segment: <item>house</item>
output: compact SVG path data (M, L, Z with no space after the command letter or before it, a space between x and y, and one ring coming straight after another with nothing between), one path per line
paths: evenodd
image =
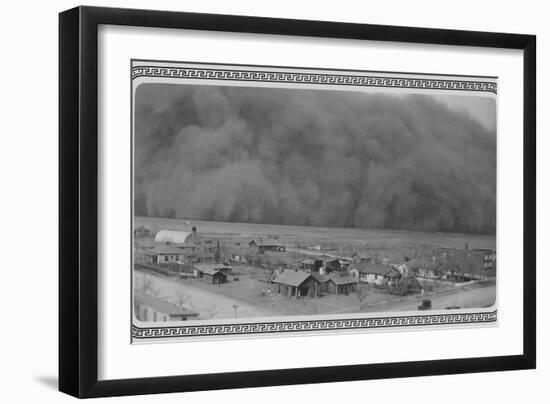
M340 294L348 295L349 293L353 292L357 284L357 280L348 275L332 274L327 276L326 276L322 284L322 290L329 293Z
M358 275L358 278L360 282L379 285L386 283L391 284L400 279L402 275L400 272L388 265L368 263L360 263L352 265ZM352 271L350 268L350 275L353 275Z
M251 248L257 248L258 245L255 240L251 240L248 244L248 247Z
M186 257L186 253L183 249L169 245L158 245L143 252L144 261L149 264L167 264L171 263L182 262Z
M496 276L496 254L494 250L488 249L469 249L467 243L465 249L447 248L439 248L434 251L433 261L445 269L445 279L455 282L462 282L466 281L490 278Z
M278 293L287 297L295 297L295 298L308 296L313 297L319 296L321 291L321 283L314 277L312 275L302 271L290 270L286 270L281 273L275 275L272 279L272 283L276 284Z
M134 294L134 313L137 319L141 321L184 321L190 319L194 319L198 317L199 313L187 310L183 308L165 301L156 297L137 291Z
M175 244L186 244L191 243L196 244L198 237L196 231L196 227L193 227L193 231L189 232L177 230L171 230L165 229L161 230L156 234L154 239L156 243Z
M355 252L351 257L352 261L352 263L374 263L374 259L371 257L364 255L358 254L360 253Z

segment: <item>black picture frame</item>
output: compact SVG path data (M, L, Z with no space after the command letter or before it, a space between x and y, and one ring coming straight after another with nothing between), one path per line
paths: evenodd
M536 70L536 36L527 35L314 21L160 11L87 7L78 7L59 14L59 260L59 390L80 398L300 384L509 370L532 369L536 366ZM523 244L523 351L522 355L308 368L162 377L98 381L98 170L98 28L100 24L285 35L447 45L518 49L523 51L524 70L523 85L523 140L524 144L523 177L524 227Z

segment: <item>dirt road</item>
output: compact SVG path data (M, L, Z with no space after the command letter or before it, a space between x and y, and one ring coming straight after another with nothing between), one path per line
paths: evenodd
M150 286L150 290L146 293L152 293L165 300L178 305L182 303L185 308L200 312L200 319L219 318L233 318L237 317L244 318L249 317L271 316L276 314L262 307L258 308L239 300L198 288L189 283L185 283L177 279L164 277L151 273L143 272L137 269L134 273L134 285L138 290L146 279ZM236 311L233 305L237 305Z

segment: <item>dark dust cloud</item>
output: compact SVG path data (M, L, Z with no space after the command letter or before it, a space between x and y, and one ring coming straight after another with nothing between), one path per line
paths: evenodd
M416 95L397 96L358 92L153 84L141 84L135 93L135 215L223 221L475 233L494 234L496 223L496 135L465 112L450 110L448 106L428 96Z

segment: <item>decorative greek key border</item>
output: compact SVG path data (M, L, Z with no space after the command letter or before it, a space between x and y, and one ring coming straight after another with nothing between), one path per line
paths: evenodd
M492 81L472 80L466 78L412 77L389 72L387 76L365 72L304 71L300 69L286 68L282 70L263 68L248 69L242 66L230 69L218 67L193 66L189 63L184 63L180 66L163 64L163 65L140 65L131 67L131 79L146 78L208 80L243 82L281 83L321 85L353 86L358 87L464 91L497 94L497 83ZM157 339L211 336L268 335L286 333L295 333L346 330L388 329L393 328L456 325L497 322L497 310L489 312L431 314L343 319L237 323L171 326L156 326L142 327L132 324L131 333L133 339L142 341Z
M315 72L264 70L231 69L166 66L153 66L141 65L132 67L131 74L132 80L141 77L191 79L231 81L307 84L322 85L356 86L363 87L383 87L434 90L450 90L497 93L497 82L457 79L421 78L390 76L380 76L368 74L349 74L329 72Z
M210 336L224 336L248 334L267 334L297 332L346 330L391 328L400 327L412 327L440 325L459 325L477 323L489 323L497 321L497 310L491 312L461 313L450 313L430 315L383 317L379 317L352 319L316 320L272 322L229 324L182 326L152 327L144 327L132 326L132 337L140 340L159 338Z

